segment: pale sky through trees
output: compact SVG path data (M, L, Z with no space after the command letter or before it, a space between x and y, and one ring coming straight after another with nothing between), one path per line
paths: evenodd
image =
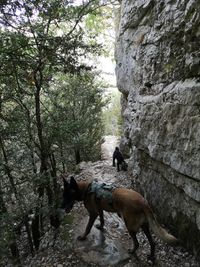
M84 3L85 2L87 1L81 0L74 0L74 5L80 5Z
M97 68L101 70L103 72L102 75L105 80L112 86L110 87L114 87L116 86L115 69L115 64L110 57L106 57L102 56L98 59L98 64ZM73 6L74 5L80 5L87 2L86 0L74 0ZM113 48L114 50L114 47Z

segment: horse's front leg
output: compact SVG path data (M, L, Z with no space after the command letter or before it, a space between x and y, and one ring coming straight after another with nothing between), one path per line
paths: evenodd
M93 225L98 215L99 214L94 213L90 213L89 215L89 219L88 223L86 227L86 229L83 235L79 236L78 235L78 240L83 241L81 240L85 240L87 236L90 232Z
M104 216L103 211L100 207L98 211L100 219L100 224L97 224L95 225L97 229L100 229L98 230L104 231Z

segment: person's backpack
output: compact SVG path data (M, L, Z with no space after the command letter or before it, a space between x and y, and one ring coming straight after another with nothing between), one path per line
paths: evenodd
M122 169L123 171L127 171L128 165L124 160L122 163Z

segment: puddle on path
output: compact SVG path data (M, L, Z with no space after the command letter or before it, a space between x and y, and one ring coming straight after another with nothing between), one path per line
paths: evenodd
M121 222L119 224L119 219L115 215L117 214L110 214L106 213L105 216L106 225L105 226L105 232L103 233L94 226L93 227L90 234L88 235L87 240L83 241L77 241L77 237L84 232L88 219L86 215L76 226L74 230L75 234L74 234L75 250L76 254L80 257L86 262L91 263L95 263L101 266L112 266L121 263L128 262L131 256L127 252L127 247L124 246L123 242L120 242L120 233L124 232L124 228ZM113 226L116 229L113 232ZM98 223L98 220L95 222Z

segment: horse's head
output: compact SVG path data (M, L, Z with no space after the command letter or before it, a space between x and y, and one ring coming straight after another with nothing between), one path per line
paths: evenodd
M78 185L73 176L72 178L71 176L70 181L71 182L66 181L63 177L64 186L63 197L62 208L66 210L64 211L67 213L69 213L73 207L74 204L77 199L77 194L78 196L79 190Z

